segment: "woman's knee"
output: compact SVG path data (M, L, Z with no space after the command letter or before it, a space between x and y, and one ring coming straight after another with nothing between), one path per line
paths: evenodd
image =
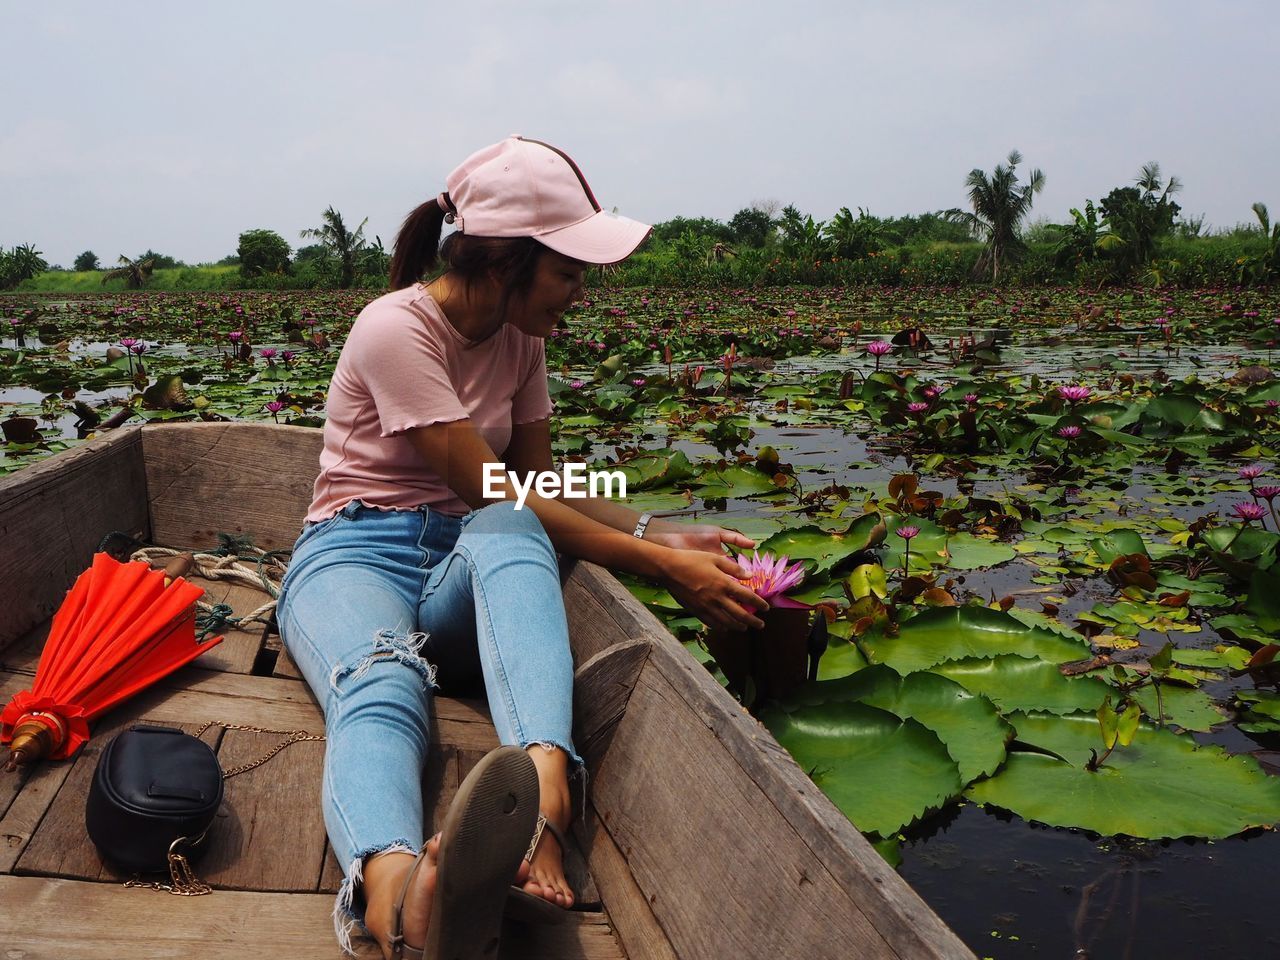
M550 546L550 540L541 522L534 511L526 505L522 507L517 505L515 501L506 500L492 503L480 509L469 522L464 532L474 534L492 534L523 535Z

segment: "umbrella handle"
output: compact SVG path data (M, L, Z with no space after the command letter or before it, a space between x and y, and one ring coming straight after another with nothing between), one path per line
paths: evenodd
M10 747L10 754L4 768L5 772L14 772L21 766L29 765L54 753L66 739L67 728L64 722L54 714L42 711L24 715L15 726Z

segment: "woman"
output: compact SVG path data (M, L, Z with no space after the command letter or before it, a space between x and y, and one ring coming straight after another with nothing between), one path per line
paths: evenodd
M367 306L354 324L331 381L319 475L306 525L295 547L279 610L283 640L325 710L328 739L322 796L329 838L346 873L334 921L344 948L356 919L378 940L386 957L415 956L429 937L436 949L490 955L509 882L520 883L523 893L566 909L574 902L562 866L559 836L570 820L569 776L581 766L571 741L572 664L555 552L652 578L708 624L734 629L762 625L753 612L768 606L738 579L747 573L723 553L725 544L748 549L755 543L733 530L655 520L605 499L547 498L530 492L521 510L509 479L485 496L486 463L523 475L552 469L544 341L581 294L586 265L618 262L635 250L651 228L602 211L576 165L559 149L513 136L472 155L447 178L447 191L411 212L396 239L391 292ZM501 742L518 747L454 802L445 831L423 847L421 778L428 748L428 702L434 688L457 692L482 681ZM493 823L451 835L453 817L492 818L481 806L532 761L538 807L548 826L521 863L530 828L517 844ZM442 262L444 270L429 282L419 282ZM512 786L506 806L516 807L519 790ZM441 244L442 223L457 228ZM487 876L469 876L483 860Z

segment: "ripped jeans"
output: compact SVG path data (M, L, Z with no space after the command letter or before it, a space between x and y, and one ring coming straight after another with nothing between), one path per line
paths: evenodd
M492 504L458 519L427 509L383 512L353 500L331 518L306 526L296 543L276 611L283 641L325 713L327 741L321 798L329 840L346 875L335 911L335 929L347 950L352 926L362 915L358 891L364 861L373 854L395 851L417 852L426 840L421 785L429 746L428 717L430 698L437 686L449 693L484 686L500 742L525 747L537 743L564 748L575 771L582 767L570 741L573 670L556 554L536 514L507 502Z

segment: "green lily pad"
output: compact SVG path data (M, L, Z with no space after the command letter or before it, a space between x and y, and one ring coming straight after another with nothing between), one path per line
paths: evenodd
M1249 592L1243 610L1253 615L1258 625L1262 630L1273 633L1280 632L1280 574L1273 569L1266 570L1255 570L1250 579Z
M1003 768L994 777L972 784L965 793L974 801L1005 808L1024 818L1055 826L1080 828L1106 835L1120 834L1147 839L1188 837L1225 838L1253 827L1272 826L1280 819L1280 778L1268 776L1252 758L1232 755L1215 746L1198 747L1191 738L1141 723L1131 745L1117 748L1096 772L1085 769L1091 750L1100 755L1105 751L1097 718L1087 713L1061 717L1044 714L1014 714L1008 718L1018 731L1018 739L1056 754L1064 759L1037 753L1010 753Z
M759 544L758 551L789 557L792 561L801 560L813 565L812 573L817 574L828 571L864 547L865 537L847 533L827 531L815 525L809 525L781 531Z
M995 704L985 697L972 693L959 684L935 673L921 672L902 677L886 666L872 666L844 678L807 684L784 702L784 708L791 710L807 709L835 702L860 702L889 712L903 719L913 718L935 733L959 767L961 778L965 783L994 771L1004 759L1006 743L1013 738L1014 729L1001 718Z
M1137 554L1148 556L1148 551L1142 537L1137 531L1126 529L1117 529L1111 531L1102 537L1091 540L1090 544L1103 563L1109 565L1117 556Z
M1053 662L1011 654L987 658L969 658L943 663L931 668L931 672L950 678L972 692L989 698L1004 712L1038 710L1059 714L1096 710L1109 695L1114 696L1116 688L1100 678L1092 676L1066 677Z
M1280 733L1280 693L1266 690L1244 690L1238 692L1235 696L1240 713L1237 725L1241 730L1251 733Z
M790 711L775 706L762 711L760 719L827 796L862 830L888 836L959 793L963 786L957 766L938 737L916 720L900 718L887 711L856 702L830 702L814 707L803 707Z
M1177 684L1161 683L1158 697L1154 686L1143 686L1134 691L1132 695L1148 717L1154 720L1162 716L1165 723L1172 723L1187 730L1206 732L1216 725L1224 722L1226 718L1214 705L1212 698L1202 691Z
M903 674L929 668L940 663L972 657L989 657L1010 653L1026 657L1036 657L1056 663L1088 657L1091 650L1082 639L1076 640L1033 626L1028 626L1003 612L985 607L964 606L926 610L900 626L896 638L874 633L863 638L863 646L872 662L884 663Z
M946 541L945 548L948 554L947 567L958 570L973 570L996 566L1015 558L1017 554L1013 547L1008 544L962 532L951 537Z

